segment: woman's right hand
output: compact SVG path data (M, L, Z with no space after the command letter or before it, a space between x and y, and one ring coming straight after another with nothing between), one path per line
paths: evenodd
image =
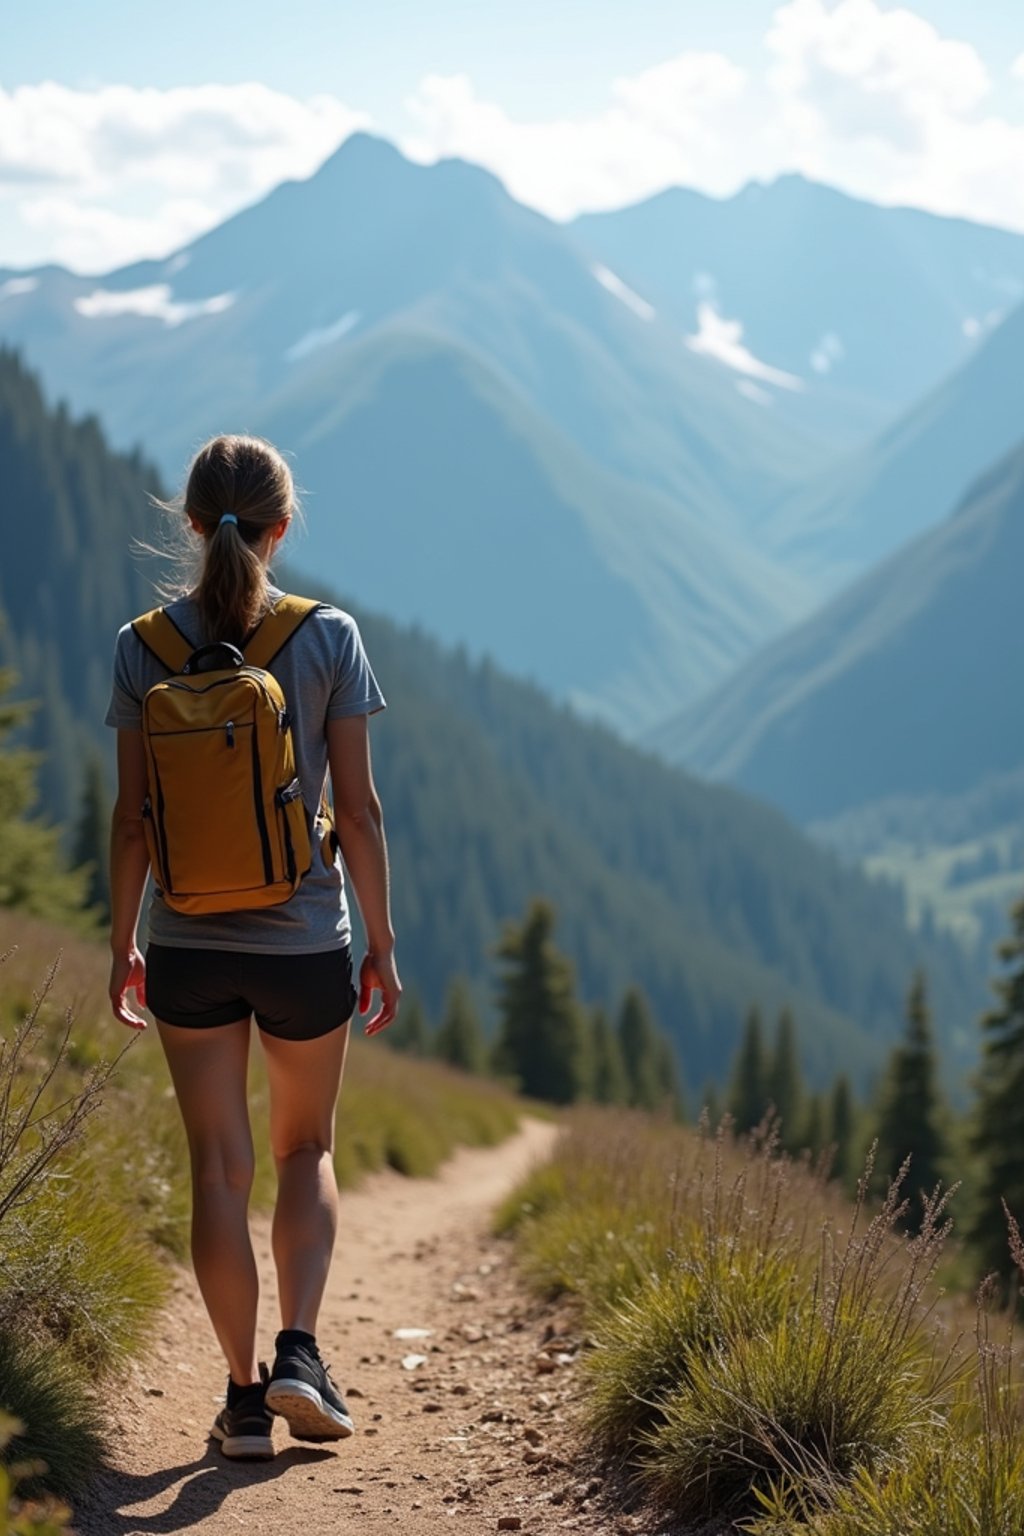
M367 1036L379 1033L395 1020L397 1013L402 989L395 964L393 949L376 953L368 951L362 960L359 979L359 1013L366 1013L371 1006L373 990L380 990L382 997L381 1006L377 1012L365 1025L364 1032Z
M126 992L134 989L139 1007L146 1007L145 983L146 979L145 960L134 944L130 949L122 952L115 951L112 960L109 987L109 992L113 1013L119 1021L132 1028L140 1031L146 1029L146 1022L129 1008L125 996Z

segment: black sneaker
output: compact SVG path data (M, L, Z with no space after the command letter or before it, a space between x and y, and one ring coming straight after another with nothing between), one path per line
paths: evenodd
M272 1439L273 1416L266 1407L265 1396L269 1375L266 1364L260 1363L260 1382L240 1388L229 1377L225 1407L218 1413L210 1430L211 1437L218 1441L223 1454L234 1459L270 1460L275 1454Z
M352 1435L355 1427L344 1400L331 1379L312 1335L298 1330L285 1330L277 1335L275 1362L266 1391L266 1405L270 1412L285 1418L293 1438L315 1442L342 1439Z

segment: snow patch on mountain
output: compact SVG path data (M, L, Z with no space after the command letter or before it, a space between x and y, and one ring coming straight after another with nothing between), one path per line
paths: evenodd
M970 316L966 317L962 324L962 331L967 340L975 340L990 330L994 329L1002 320L1005 312L999 309L992 309L984 317Z
M829 374L835 365L845 357L845 348L840 338L834 331L824 332L810 354L810 365L815 372L821 375Z
M754 403L763 406L772 406L774 402L774 397L769 390L747 378L743 378L735 381L735 388L738 393Z
M350 310L330 325L309 330L285 352L285 358L289 361L295 361L339 339L351 331L358 322L360 315L359 310Z
M619 276L602 264L596 263L591 268L592 274L600 284L643 320L650 321L654 319L656 312L653 306L625 284Z
M39 279L32 276L10 278L0 284L0 302L7 299L33 292L39 285Z
M712 358L737 372L787 390L798 392L804 389L804 383L798 376L776 368L756 357L742 342L743 326L740 321L728 319L721 315L714 303L706 300L699 303L697 311L698 334L684 337L686 345L695 352Z
M170 284L155 284L142 288L125 291L95 289L93 293L75 298L74 309L86 319L101 319L130 315L161 321L168 327L173 327L195 318L221 313L235 302L236 294L223 293L204 300L186 301L173 300Z

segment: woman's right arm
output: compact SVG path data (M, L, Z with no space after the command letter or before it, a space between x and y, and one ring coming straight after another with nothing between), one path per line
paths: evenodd
M129 1008L124 995L134 989L140 1006L145 1007L145 964L137 945L137 925L150 863L143 830L142 811L147 785L145 753L142 735L139 730L117 729L118 794L112 815L110 853L111 934L112 961L109 991L113 1012L122 1023L137 1029L145 1029L145 1021Z
M327 740L336 830L345 864L351 877L367 936L368 951L360 968L359 1011L368 1011L373 989L381 990L382 1002L379 1011L364 1026L367 1036L379 1032L395 1019L402 990L394 960L395 939L390 912L388 860L381 805L372 777L368 715L360 714L327 720Z

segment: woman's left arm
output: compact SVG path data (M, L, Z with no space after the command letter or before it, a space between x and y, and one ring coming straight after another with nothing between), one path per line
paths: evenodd
M145 1007L145 962L137 946L137 926L150 863L143 830L142 809L147 789L145 750L141 730L118 729L117 737L118 793L112 816L110 852L111 930L112 960L109 991L114 1016L128 1026L140 1030L146 1028L145 1021L128 1007L125 994L134 989L140 1007Z

